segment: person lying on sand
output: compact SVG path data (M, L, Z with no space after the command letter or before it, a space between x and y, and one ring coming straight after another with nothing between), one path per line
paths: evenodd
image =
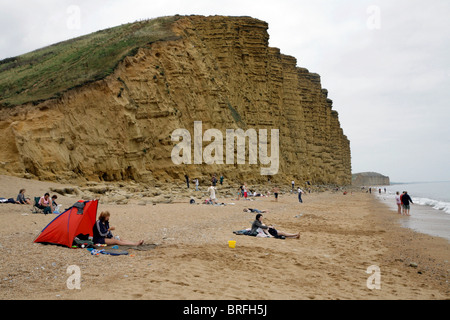
M112 236L111 230L115 230L115 227L110 227L109 224L110 213L107 211L101 213L93 228L93 242L96 244L119 245L125 245L136 246L144 244L144 240L140 240L139 242L135 242L126 240L121 240Z
M270 211L266 210L261 210L250 208L244 208L243 211L245 212L260 213L267 213Z
M282 237L299 239L300 237L300 233L294 234L288 233L281 231L276 230L273 226L266 226L262 221L262 214L259 212L256 216L255 220L252 224L251 232L252 236L257 234L257 230L258 228L262 229L265 233L277 238Z

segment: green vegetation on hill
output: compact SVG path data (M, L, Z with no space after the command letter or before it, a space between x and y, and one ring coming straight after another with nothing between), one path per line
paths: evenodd
M176 37L169 27L179 16L159 18L127 24L97 32L62 42L19 56L5 59L0 61L0 107L11 107L30 102L36 103L60 96L62 92L90 82L102 79L112 73L119 62L127 56L136 54L138 48L146 46L158 40L168 40Z

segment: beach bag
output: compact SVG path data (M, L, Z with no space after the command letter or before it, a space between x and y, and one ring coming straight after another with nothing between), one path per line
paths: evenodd
M55 214L60 214L61 212L60 213L61 204L57 205L57 206L53 212Z
M79 247L83 245L87 247L93 247L94 243L93 243L92 239L89 234L78 234L74 239L72 245L72 246L76 246Z

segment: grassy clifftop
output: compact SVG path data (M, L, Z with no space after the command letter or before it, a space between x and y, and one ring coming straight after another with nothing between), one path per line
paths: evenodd
M112 73L117 64L128 55L133 55L139 48L159 40L166 40L176 37L169 26L180 17L175 17L165 17L127 24L104 30L80 37L62 42L19 56L5 59L0 61L0 107L11 107L31 102L35 103L57 97L63 92L86 83L101 79Z

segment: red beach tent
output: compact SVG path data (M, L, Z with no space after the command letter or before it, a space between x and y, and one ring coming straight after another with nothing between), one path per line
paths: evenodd
M79 200L78 202L55 218L45 227L34 241L36 243L45 243L56 244L71 247L75 237L80 234L93 236L93 227L96 221L97 210L98 204L98 200L91 200L87 201Z

